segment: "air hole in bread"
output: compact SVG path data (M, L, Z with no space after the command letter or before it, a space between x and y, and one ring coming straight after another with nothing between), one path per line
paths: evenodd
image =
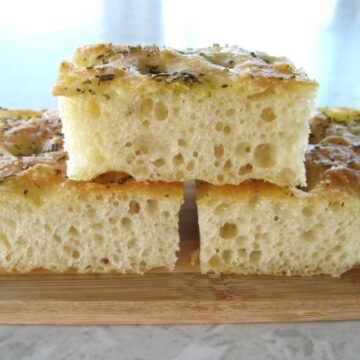
M249 259L250 263L256 264L259 263L259 262L261 258L261 251L259 250L254 250L253 252L252 250L249 256Z
M187 144L185 140L180 138L177 140L177 142L180 147L185 147Z
M236 155L242 158L243 157L247 157L248 155L251 151L251 145L249 143L245 142L240 142L236 147L235 152L236 150Z
M235 115L235 111L236 112L234 108L229 108L231 109L226 110L225 114L227 117L231 117Z
M311 241L315 240L315 234L313 230L308 230L310 231L303 232L301 236L301 239L304 241L309 242L313 242Z
M157 201L152 199L148 199L146 203L146 211L150 214L152 214L156 212L158 208L158 203Z
M99 234L95 234L94 236L95 242L97 246L102 246L104 242L104 238L103 236Z
M232 167L232 163L230 159L226 161L223 167L224 172L225 171L229 171Z
M130 219L126 217L125 217L121 219L121 223L124 229L126 230L130 230L131 226L132 226L132 222L131 219Z
M140 209L140 207L139 203L134 200L131 200L129 204L129 213L131 214L135 214L139 213Z
M126 142L125 145L125 147L131 147L133 145L132 142Z
M252 168L253 169L251 164L245 164L245 165L240 167L238 173L240 176L248 174L252 172Z
M313 214L313 208L309 206L307 206L303 208L302 211L303 215L306 217L311 217Z
M261 119L266 122L273 122L271 121L275 120L276 116L272 108L270 107L265 107L267 108L263 109L260 115Z
M218 255L214 255L210 258L209 262L209 266L213 269L215 269L219 268L222 262L219 256Z
M165 160L162 158L160 158L158 159L154 161L153 160L153 164L157 167L161 167L165 165Z
M247 254L247 252L245 248L241 248L243 249L239 249L237 252L239 258L245 258Z
M81 258L80 257L80 252L77 250L73 250L72 254L72 258L75 259Z
M79 235L79 233L77 229L73 226L71 226L68 231L69 235L75 237Z
M130 250L131 249L136 247L136 240L133 238L131 238L128 242L127 246Z
M177 153L177 155L173 157L173 164L176 166L183 164L184 160L183 155L179 153L178 155Z
M265 168L269 168L275 165L276 161L275 162L276 156L276 147L272 144L268 143L264 143L259 145L255 148L254 157L255 163L260 167Z
M217 122L215 125L215 130L219 132L220 132L222 131L224 126L222 122Z
M230 239L236 236L238 232L238 230L236 224L227 222L220 228L219 233L219 235L224 239Z
M108 220L111 225L115 225L117 222L115 218L113 217L109 217Z
M230 134L231 130L231 127L229 126L225 126L223 130L223 133L226 135Z
M199 154L198 153L197 151L194 151L192 155L194 158L197 158Z
M223 156L224 152L223 145L221 144L219 145L215 145L214 148L214 153L215 157L219 158Z
M220 174L217 176L217 180L221 183L225 182L224 181L224 175Z
M221 255L222 259L223 259L224 263L229 265L231 264L232 256L232 251L230 250L224 250Z
M225 203L223 203L219 204L215 209L214 212L216 215L220 215L227 211L230 207L229 205Z
M140 104L140 114L143 116L148 116L151 112L153 108L153 100L150 98L146 98L142 100Z
M241 246L245 244L247 244L245 243L249 240L248 239L246 236L242 235L241 235L236 238L236 242L237 246Z
M155 115L157 120L162 121L166 119L168 115L168 110L165 104L161 101L160 101L156 103L155 108Z
M192 161L188 162L187 166L186 167L186 168L188 171L192 171L194 168L194 163L195 162Z

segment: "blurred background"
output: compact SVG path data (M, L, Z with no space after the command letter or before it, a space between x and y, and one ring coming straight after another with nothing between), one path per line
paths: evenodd
M206 46L214 43L239 45L250 50L259 50L288 57L299 67L303 67L311 77L319 81L321 85L317 101L317 105L346 106L360 107L360 0L304 0L300 1L282 0L245 0L122 0L60 0L56 1L36 0L1 0L0 5L0 107L20 107L43 108L57 105L50 92L55 80L59 61L70 58L75 47L84 44L105 41L127 44L156 44L179 48Z

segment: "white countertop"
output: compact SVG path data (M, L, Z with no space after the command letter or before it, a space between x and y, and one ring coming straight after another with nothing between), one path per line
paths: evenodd
M258 359L282 359L301 360L305 359L328 360L359 360L360 344L359 337L360 325L358 321L302 323L282 324L203 325L121 326L35 326L13 325L0 327L0 360L27 359L31 360L90 359L155 359L198 360L243 359L249 360Z

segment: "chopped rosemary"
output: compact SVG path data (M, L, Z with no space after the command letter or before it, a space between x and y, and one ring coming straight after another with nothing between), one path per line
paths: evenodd
M54 143L55 144L51 144L51 151L57 151L58 149L58 145Z
M95 76L99 81L100 82L105 81L109 81L114 79L114 74L110 73L106 74L100 75L95 75Z

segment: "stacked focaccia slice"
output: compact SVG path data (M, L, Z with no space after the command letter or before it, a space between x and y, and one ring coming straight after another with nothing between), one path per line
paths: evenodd
M198 184L197 200L201 238L200 262L202 272L237 272L247 274L274 274L299 275L330 274L336 277L360 262L360 117L360 111L342 108L337 109L319 109L311 119L311 129L310 144L306 151L307 187L302 188L288 187L281 187L268 183L250 180L238 186L217 187L207 184Z
M38 268L59 271L74 270L80 272L141 272L156 267L165 267L172 269L176 261L176 252L179 246L178 225L178 214L182 200L182 185L161 183L136 183L115 173L109 173L99 177L90 182L80 182L67 179L65 162L66 154L63 149L63 138L61 132L61 123L56 112L16 111L0 110L0 266L2 270L26 272Z
M296 69L285 59L247 51L234 47L215 46L204 49L181 51L155 47L129 47L110 44L100 44L78 48L71 62L62 62L53 94L60 97L59 108L65 135L65 148L68 153L68 176L75 180L88 181L106 172L113 171L131 176L137 181L184 181L196 179L212 183L215 197L220 197L229 184L238 185L239 193L243 194L244 180L253 179L270 182L282 186L306 186L304 159L304 148L307 144L309 129L308 121L317 87L316 83L308 79L304 73ZM201 243L201 262L203 271L239 271L239 267L226 268L207 266L208 262L215 263L218 246L215 239L212 249L206 250L217 232L211 236L214 224L200 221ZM233 225L225 223L219 226L231 234ZM255 228L250 226L248 232L255 232ZM225 185L224 189L215 185Z
M204 49L181 51L155 47L127 47L108 44L81 47L76 51L72 62L62 62L53 94L60 97L59 108L64 127L65 147L69 155L68 168L69 177L78 180L89 180L109 170L127 173L139 181L173 181L202 180L216 185L237 184L249 178L265 180L281 185L305 185L304 152L309 130L307 120L311 111L317 85L289 63L286 59L250 52L234 47L215 46Z

